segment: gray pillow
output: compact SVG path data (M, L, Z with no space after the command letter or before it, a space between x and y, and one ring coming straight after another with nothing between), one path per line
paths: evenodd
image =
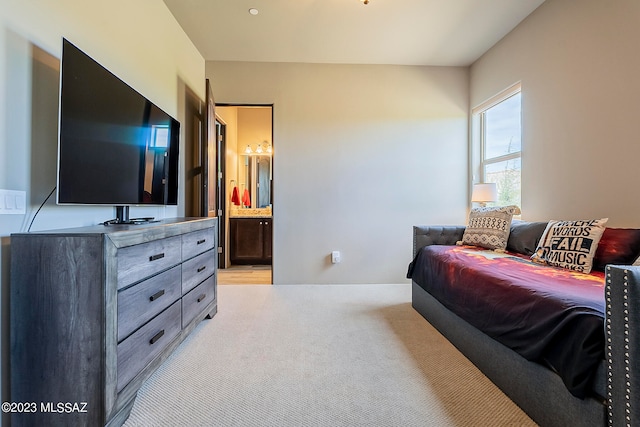
M544 232L548 222L529 222L517 220L513 220L511 226L506 250L530 256L535 252L541 237Z

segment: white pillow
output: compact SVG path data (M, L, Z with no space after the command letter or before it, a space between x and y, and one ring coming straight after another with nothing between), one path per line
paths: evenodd
M608 218L593 220L563 221L554 220L549 222L539 242L535 252L531 257L533 261L553 266L560 267L580 272L587 273L591 271L594 257L597 247L606 225Z

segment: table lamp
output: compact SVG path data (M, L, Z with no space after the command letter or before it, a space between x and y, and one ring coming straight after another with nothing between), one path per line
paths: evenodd
M485 207L487 202L493 202L497 201L497 189L495 183L478 183L473 185L473 188L471 201L479 203L480 207Z

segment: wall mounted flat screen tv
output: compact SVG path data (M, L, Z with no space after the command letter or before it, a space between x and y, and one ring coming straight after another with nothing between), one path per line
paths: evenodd
M177 205L178 181L178 170L179 122L166 113L64 38L61 68L58 156L57 199L58 204L80 204L111 205L128 209L128 205Z

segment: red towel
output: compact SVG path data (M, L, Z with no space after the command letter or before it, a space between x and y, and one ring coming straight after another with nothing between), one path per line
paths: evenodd
M250 195L248 189L245 189L244 192L242 201L244 205L244 206L249 207L251 204L251 200Z
M234 205L239 206L241 205L239 196L238 189L237 187L234 187L233 190L231 201Z

